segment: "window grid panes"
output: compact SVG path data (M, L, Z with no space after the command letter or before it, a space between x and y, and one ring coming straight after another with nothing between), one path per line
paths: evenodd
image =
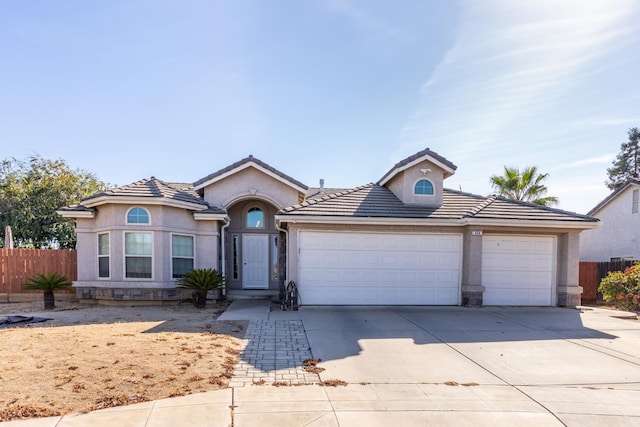
M639 209L639 206L640 190L633 190L632 197L632 213L638 213Z
M131 209L128 213L127 218L127 223L144 224L149 224L149 215L147 211L142 208L136 207Z
M188 271L194 268L194 239L192 236L176 235L172 235L172 278L183 278Z
M132 232L127 232L125 235L125 277L130 278L152 278L152 242L153 240L152 233Z
M414 189L414 193L420 195L432 195L434 192L433 188L433 184L428 180L424 179L421 179L421 180L417 182Z
M259 208L254 207L250 209L247 213L247 228L264 228L264 215L263 211Z
M102 234L98 234L98 278L110 278L110 263L109 236L108 232Z

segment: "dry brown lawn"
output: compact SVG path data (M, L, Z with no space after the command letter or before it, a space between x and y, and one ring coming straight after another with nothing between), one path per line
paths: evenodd
M24 315L50 318L54 320L27 326L0 329L0 421L80 412L226 388L238 355L246 323L216 321L225 306L211 303L204 309L197 309L188 304L158 307L120 307L90 306L56 301L56 310L44 312L42 302L28 304L0 304L0 320L9 315Z

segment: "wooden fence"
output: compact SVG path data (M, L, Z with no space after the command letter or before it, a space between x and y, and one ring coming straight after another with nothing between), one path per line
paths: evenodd
M25 293L40 292L38 291L23 291L21 285L26 282L31 277L41 273L46 274L56 272L67 277L71 281L77 280L77 252L74 250L46 250L24 249L0 249L0 294ZM71 293L75 291L60 291Z
M611 262L580 262L579 269L579 284L583 287L582 300L582 304L593 304L602 301L602 296L597 290L601 280L611 271L623 271L637 262L635 261L615 261Z

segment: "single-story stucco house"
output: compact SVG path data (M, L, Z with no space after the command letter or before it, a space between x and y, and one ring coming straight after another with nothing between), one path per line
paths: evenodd
M191 268L217 268L227 277L226 294L231 297L277 296L280 285L294 281L298 286L301 305L494 305L577 306L582 289L578 283L579 232L597 226L597 218L492 196L484 197L444 188L444 180L456 172L455 164L427 148L397 163L378 182L344 190L312 189L251 155L191 184L168 183L153 177L97 194L58 212L63 216L75 219L78 238L78 280L74 283L79 299L110 300L179 300L181 291L175 289L176 280Z

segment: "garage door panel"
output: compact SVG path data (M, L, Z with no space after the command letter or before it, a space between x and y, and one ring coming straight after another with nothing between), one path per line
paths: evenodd
M444 304L453 305L458 303L461 262L461 236L436 234L404 235L365 233L314 232L299 232L299 289L304 304Z
M552 304L555 275L555 238L548 236L485 236L483 240L482 273L482 283L485 288L483 296L483 305L540 305L547 306Z
M551 290L541 290L537 291L533 290L525 291L516 291L512 289L493 289L491 290L485 290L484 297L495 303L491 305L523 305L521 301L527 301L526 305L533 306L548 306L551 298Z

